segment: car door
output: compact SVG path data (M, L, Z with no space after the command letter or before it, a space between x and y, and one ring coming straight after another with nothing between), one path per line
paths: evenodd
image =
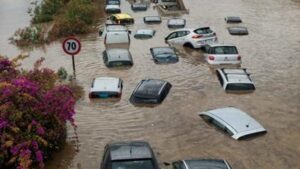
M166 39L166 41L170 44L174 44L183 45L186 41L187 36L189 33L189 31L178 31L171 33Z

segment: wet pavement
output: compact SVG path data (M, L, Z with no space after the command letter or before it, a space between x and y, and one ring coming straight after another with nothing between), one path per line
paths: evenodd
M220 42L236 44L242 57L242 67L247 68L257 88L255 92L250 94L229 94L224 92L220 85L214 72L215 68L210 67L205 63L201 52L181 47L177 47L180 54L179 63L167 65L157 65L152 62L149 49L152 47L165 46L164 37L171 32L166 25L168 17L163 17L163 22L159 25L144 25L143 16L158 15L152 7L146 12L132 12L127 1L122 1L122 11L132 14L135 19L135 24L129 28L134 32L141 28L152 28L157 30L155 38L147 40L135 40L132 33L130 49L134 60L134 66L129 69L107 69L102 60L102 53L104 49L103 39L95 33L80 37L82 44L82 51L76 58L77 80L84 88L86 92L85 96L76 106L77 113L76 118L80 143L80 150L77 154L72 146L74 134L70 127L68 143L65 149L55 155L54 159L47 162L47 169L99 169L103 149L106 143L114 141L127 140L146 140L152 145L160 162L191 158L217 158L226 159L234 169L297 169L300 165L299 159L300 155L300 80L299 76L300 70L300 2L288 0L251 0L247 1L239 0L227 0L225 4L217 0L185 0L185 5L190 11L188 15L180 16L187 20L187 27L195 27L209 25L216 32ZM42 48L36 48L29 50L21 50L8 43L7 38L17 29L29 24L30 18L26 13L30 2L19 0L13 3L8 0L0 0L0 53L12 57L24 51L29 52L31 57L26 60L23 66L27 68L31 67L32 63L40 57L46 57L45 66L56 69L62 66L72 73L71 57L67 56L62 50L60 40ZM234 106L248 113L263 125L268 131L266 135L248 140L237 141L207 125L196 113L203 111L226 106ZM171 82L173 86L169 94L162 104L154 107L135 107L129 102L129 98L137 83L144 78L158 78ZM121 100L89 100L87 96L92 79L98 76L112 76L121 77L124 81L123 94ZM242 26L246 26L249 32L249 36L229 36L224 16L236 15L241 17L243 21Z

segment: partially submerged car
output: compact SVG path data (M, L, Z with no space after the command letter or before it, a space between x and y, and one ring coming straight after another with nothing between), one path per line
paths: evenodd
M92 98L104 98L117 97L121 97L122 93L123 83L122 79L113 77L98 77L93 80L89 94L89 97Z
M119 5L106 5L105 8L105 12L108 14L114 14L121 13L121 10Z
M158 161L157 160L149 143L142 141L133 141L129 142L119 142L108 144L105 147L103 156L100 169L159 169Z
M103 52L103 60L106 66L109 67L113 67L128 66L132 66L133 64L133 60L130 51L128 49L120 48L116 48L112 49L108 49Z
M225 17L225 21L228 23L241 23L242 21L240 17L234 16L227 16L229 17Z
M216 72L218 79L223 89L228 92L238 91L243 92L251 92L255 90L255 87L253 82L251 78L250 79L250 74L247 73L246 69L223 68L219 69L217 69Z
M228 134L233 138L237 140L254 136L265 133L267 132L265 128L258 122L253 118L246 113L236 108L232 107L224 107L226 108L222 108L211 110L204 112L200 112L199 115L201 117L207 122L211 124L217 128L223 131L227 134Z
M107 48L109 47L113 47L113 45L124 45L128 48L129 48L130 42L130 32L127 28L126 26L115 24L110 24L112 25L107 25L102 33L102 37L104 37L104 43ZM100 31L99 34L101 34Z
M142 80L137 86L133 92L130 99L131 103L137 104L141 103L152 104L158 104L162 102L165 99L169 92L172 86L170 83L163 80L153 79L144 79L146 80Z
M134 11L146 11L148 7L148 5L144 3L135 3L131 5L131 9Z
M126 25L130 25L134 24L134 18L130 15L126 13L120 13L118 14L114 14L109 17L109 19L113 22L111 23L118 24Z
M155 34L156 31L152 29L141 29L137 30L137 31L134 36L136 39L148 39L152 38Z
M236 47L237 46L231 45L215 44L211 44L206 46L205 47L205 51L204 55L206 62L213 65L228 64L240 64L241 62L241 56L240 56Z
M247 28L245 27L240 26L238 27L229 27L228 30L231 35L248 35L249 33Z
M150 48L150 51L153 58L154 62L159 64L164 63L162 64L171 63L175 63L179 61L177 54L175 50L175 48L169 47L156 47L154 48Z
M180 28L184 28L186 24L186 20L185 19L177 18L172 18L174 19L169 19L167 22L168 29L169 28L176 29Z
M165 39L166 43L172 44L181 45L192 48L200 48L206 46L204 45L212 44L217 42L217 37L215 32L210 29L210 27L199 27L201 28L193 29L183 29L175 31L169 34Z
M160 16L147 16L143 18L144 22L144 23L151 24L160 24L162 21Z
M214 159L191 159L187 160L181 160L173 162L172 165L173 169L231 169L231 168L229 164L226 160Z

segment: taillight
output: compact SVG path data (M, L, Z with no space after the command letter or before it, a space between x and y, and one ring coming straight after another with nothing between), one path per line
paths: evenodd
M203 36L201 35L195 35L191 37L194 39L201 38Z
M237 60L241 60L241 56L239 55L238 54Z
M215 57L213 56L209 56L208 59L213 61L214 59L215 61Z

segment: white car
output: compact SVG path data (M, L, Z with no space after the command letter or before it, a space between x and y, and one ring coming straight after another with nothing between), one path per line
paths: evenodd
M237 140L248 137L254 136L260 134L266 133L267 132L265 128L258 122L253 118L246 113L236 108L232 107L224 107L226 108L221 108L199 113L199 117L200 116L207 122L213 125L217 128L223 131L228 134L233 138Z
M105 8L105 12L108 14L112 14L121 13L121 10L119 5L106 5Z
M124 48L129 48L130 42L130 34L131 32L125 26L121 25L117 25L111 24L113 25L107 25L103 32L102 33L102 37L104 37L104 43L107 48L110 47L112 47L112 45L123 45L127 46ZM101 34L100 32L99 34Z
M122 79L113 77L98 77L93 80L89 94L89 97L92 98L102 98L117 97L121 97L123 85L123 83Z
M213 45L208 45L205 47L206 52L204 54L205 59L207 62L208 63L213 65L228 64L241 64L241 56L240 56L236 47L237 46L230 45L212 44Z
M210 29L210 27L199 27L201 28L193 29L183 29L175 31L169 34L165 39L166 43L168 43L174 45L182 45L187 47L196 48L200 48L208 44L212 44L217 42L217 37L215 32Z
M218 69L216 70L217 76L222 87L225 91L239 91L250 92L255 90L255 87L253 82L250 77L250 76L246 71L246 69L227 69L221 68L223 69Z

